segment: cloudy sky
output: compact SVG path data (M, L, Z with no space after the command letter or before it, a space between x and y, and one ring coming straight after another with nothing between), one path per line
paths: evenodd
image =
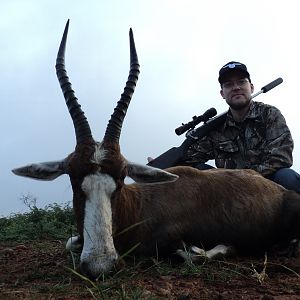
M132 26L141 67L141 72L138 85L125 120L120 142L122 153L130 160L146 164L146 157L158 155L174 146L179 146L185 137L177 137L173 130L183 122L187 123L195 115L199 115L212 106L220 113L228 109L220 95L217 77L219 68L230 60L241 61L247 65L257 92L266 84L280 76L285 82L267 94L263 94L254 99L277 106L284 115L294 138L294 168L300 171L300 131L297 125L299 118L298 80L300 47L298 42L300 23L296 1L251 1L229 0L225 1L175 0L109 0L65 1L57 0L9 0L1 2L0 23L1 48L0 63L1 68L0 93L1 108L0 129L1 133L0 162L1 201L0 216L27 210L21 199L25 196L36 197L39 208L55 202L61 204L72 200L72 190L66 174L52 182L41 182L15 176L9 170L28 163L61 159L74 150L75 142L74 130L55 73L54 65L58 47L66 21L70 18L70 24L66 57L67 70L77 96L88 118L95 137L101 141L108 120L121 93L128 75L129 61L128 30Z

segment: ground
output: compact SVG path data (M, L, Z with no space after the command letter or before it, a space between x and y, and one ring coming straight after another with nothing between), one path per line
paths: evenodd
M261 299L265 300L300 299L300 258L288 258L278 255L268 255L254 258L244 257L236 257L224 260L204 261L197 265L178 262L161 261L154 258L130 261L123 270L106 277L99 278L97 282L92 282L73 271L73 266L77 258L66 252L64 242L59 240L50 241L35 241L18 244L0 244L0 299L57 299L61 300L86 299L208 299Z

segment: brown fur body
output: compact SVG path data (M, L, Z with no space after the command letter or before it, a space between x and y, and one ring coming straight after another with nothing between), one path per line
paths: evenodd
M118 251L124 252L140 242L141 246L137 248L137 253L144 254L155 254L157 250L162 254L176 250L182 241L208 249L220 243L233 245L241 251L251 252L266 248L274 243L286 239L279 233L289 226L287 220L282 217L282 207L284 201L289 201L289 197L295 197L300 204L300 195L287 191L280 186L250 170L229 170L223 169L202 171L188 167L176 167L166 170L179 176L177 181L160 185L152 184L148 185L140 184L125 185L114 196L112 200L113 208L113 220L115 228L115 245ZM117 233L135 224L143 222L126 233L119 235Z

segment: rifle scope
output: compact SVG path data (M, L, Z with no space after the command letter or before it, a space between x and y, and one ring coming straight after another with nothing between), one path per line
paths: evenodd
M201 122L202 122L206 123L210 118L214 117L217 113L216 109L214 108L209 108L204 114L197 117L198 116L194 116L192 121L191 121L185 124L183 122L182 125L175 129L175 133L178 135L180 135L187 131L187 130L192 129Z

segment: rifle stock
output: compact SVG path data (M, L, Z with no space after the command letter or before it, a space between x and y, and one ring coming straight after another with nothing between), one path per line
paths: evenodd
M211 119L205 124L193 130L193 137L189 136L185 139L183 143L178 147L173 147L162 154L153 160L148 163L147 165L158 168L164 169L170 167L175 166L181 161L189 147L192 144L198 139L200 139L208 134L208 132L216 128L226 121L227 112L225 112Z

